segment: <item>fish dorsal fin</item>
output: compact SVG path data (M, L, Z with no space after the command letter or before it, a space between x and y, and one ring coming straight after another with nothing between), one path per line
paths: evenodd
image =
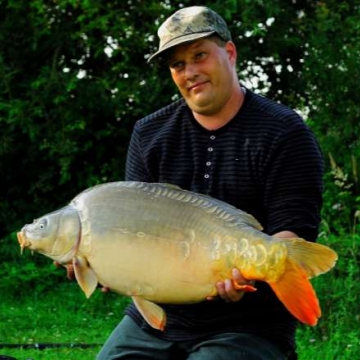
M154 183L154 184L166 187L166 188L178 190L182 190L183 189L179 186L174 184L168 183Z
M251 215L223 201L202 193L198 193L183 189L177 185L166 183L136 183L149 190L161 194L161 196L165 196L177 201L190 203L195 207L203 208L207 212L216 214L216 216L224 220L229 226L233 225L234 226L241 224L247 225L258 230L262 230L263 228L261 224Z
M138 296L132 296L133 301L136 307L148 324L155 329L163 331L166 323L166 315L164 310L158 305L150 301L144 299Z
M87 298L89 298L95 290L98 284L98 280L96 275L93 270L89 266L87 261L84 257L76 256L73 259L73 266L75 274L76 279L80 287L84 292Z

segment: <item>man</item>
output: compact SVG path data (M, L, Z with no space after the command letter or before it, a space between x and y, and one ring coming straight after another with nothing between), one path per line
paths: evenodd
M169 183L218 198L254 215L264 227L264 231L278 237L301 237L312 241L316 240L320 217L323 163L316 140L301 118L292 110L258 95L240 86L236 70L237 51L224 20L209 8L194 6L179 10L162 24L158 32L160 40L159 50L148 60L160 59L168 65L173 79L183 98L138 121L134 128L129 148L126 169L126 180ZM98 360L113 359L247 359L286 360L294 350L294 336L297 322L277 299L267 284L260 282L255 284L257 291L245 294L234 289L231 278L216 285L220 297L189 305L163 305L167 315L167 325L164 332L151 329L133 305L126 310L126 315L99 353ZM238 269L234 269L233 278L239 283L246 283Z

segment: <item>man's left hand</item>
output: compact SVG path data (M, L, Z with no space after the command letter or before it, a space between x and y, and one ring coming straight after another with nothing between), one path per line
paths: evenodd
M227 279L223 281L216 283L216 288L218 292L218 296L226 302L236 302L242 299L242 298L246 292L256 290L253 287L253 282L247 280L243 277L238 269L234 268L232 271L232 279ZM207 297L207 300L214 300L216 297ZM239 287L243 287L240 290Z

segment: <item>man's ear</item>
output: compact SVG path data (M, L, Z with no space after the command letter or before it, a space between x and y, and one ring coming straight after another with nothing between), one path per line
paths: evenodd
M231 41L228 41L225 46L225 50L226 50L229 56L230 61L234 64L236 64L237 58L237 52L235 44Z

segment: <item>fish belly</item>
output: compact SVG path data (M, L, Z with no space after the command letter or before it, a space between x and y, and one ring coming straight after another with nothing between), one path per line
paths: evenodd
M96 274L100 283L116 292L130 296L138 295L155 302L172 303L191 303L203 300L208 296L216 295L215 283L230 276L232 265L225 253L222 257L210 247L204 247L201 242L191 242L185 239L180 241L169 238L138 234L113 235L108 238L102 237L100 242L95 240L91 255L87 256L90 265Z

